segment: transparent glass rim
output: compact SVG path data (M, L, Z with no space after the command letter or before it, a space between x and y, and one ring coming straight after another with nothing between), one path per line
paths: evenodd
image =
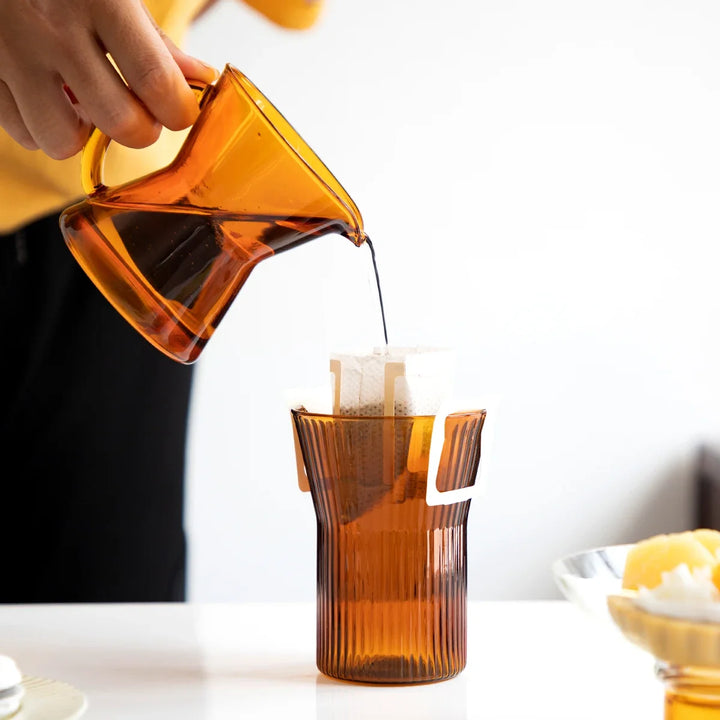
M435 415L371 415L366 416L331 414L333 413L321 413L298 409L291 409L291 414L308 418L316 418L349 421L384 420L420 420L424 419L433 420L439 416ZM488 412L484 408L475 410L465 410L453 411L447 414L447 417L470 416Z

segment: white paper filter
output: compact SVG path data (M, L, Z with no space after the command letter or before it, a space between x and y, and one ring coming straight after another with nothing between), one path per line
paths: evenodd
M471 498L478 489L478 481L472 486L445 492L437 491L436 480L445 437L445 419L450 411L488 409L485 404L463 403L463 407L452 407L450 399L454 372L454 354L447 349L426 347L381 347L367 353L333 353L330 357L330 387L294 392L289 398L292 408L302 407L309 412L338 415L369 417L374 416L436 416L431 439L426 500L429 505L451 504ZM357 451L363 454L361 465L367 465L368 472L394 460L392 426L388 426L377 438L369 438ZM298 473L301 490L309 490L296 435L295 446L298 456ZM488 424L486 420L483 430L483 455L485 455ZM417 441L426 443L429 439L417 437Z

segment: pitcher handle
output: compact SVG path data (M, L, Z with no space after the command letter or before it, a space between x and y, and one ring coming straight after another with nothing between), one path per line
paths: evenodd
M96 127L92 131L83 149L81 160L81 179L83 191L88 196L107 188L103 181L105 156L112 139ZM188 80L189 85L197 97L199 105L202 108L208 96L208 89L214 87L214 83L206 83L200 80Z

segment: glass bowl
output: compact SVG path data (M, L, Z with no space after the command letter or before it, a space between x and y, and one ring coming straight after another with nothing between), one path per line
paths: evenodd
M592 616L608 622L613 622L609 613L607 599L609 595L621 593L622 578L627 554L633 544L624 544L598 548L581 551L556 560L551 567L555 582L565 597L578 607Z
M656 674L663 681L665 688L665 720L720 720L720 622L706 621L694 621L647 612L635 604L632 592L622 590L622 576L628 551L634 546L627 544L584 550L556 560L551 567L554 580L565 597L578 607L593 617L614 625L624 637L654 657Z

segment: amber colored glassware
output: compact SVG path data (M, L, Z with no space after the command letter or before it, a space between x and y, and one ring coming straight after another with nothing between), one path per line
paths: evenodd
M322 415L291 411L317 517L317 667L323 673L334 678L371 683L413 683L445 680L458 674L466 665L466 610L467 602L466 531L470 500L447 505L428 506L426 499L429 452L434 417L357 417ZM445 436L436 485L441 492L474 485L480 457L480 440L485 411L452 414L446 419Z
M359 246L366 239L361 216L350 196L294 129L253 84L235 68L228 64L215 84L198 86L200 113L175 159L166 168L111 189L103 184L103 165L110 138L95 129L82 154L82 180L87 199L64 210L59 224L70 251L96 285L128 322L156 347L178 362L193 363L198 357L255 265L267 257L328 233L342 234Z
M554 579L565 597L579 608L613 631L619 630L627 640L650 654L654 659L656 676L662 681L665 693L664 702L664 720L720 720L720 623L708 620L692 620L659 613L650 613L637 604L635 592L623 589L622 584L627 557L634 544L622 544L583 550L558 559L551 565Z
M656 673L663 682L665 690L665 720L720 720L720 624L716 622L693 620L652 613L636 605L635 598L631 593L608 595L607 604L610 615L625 637L654 656Z
M665 685L665 720L720 720L720 668L714 667L680 667L657 663L656 672Z

